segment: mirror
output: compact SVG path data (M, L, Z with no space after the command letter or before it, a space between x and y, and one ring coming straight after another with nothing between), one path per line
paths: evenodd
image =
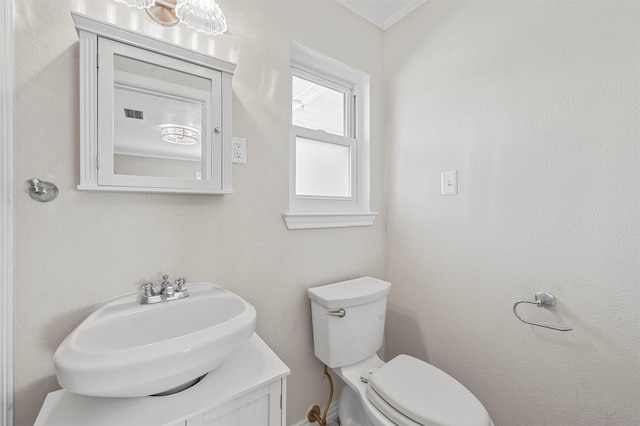
M211 84L206 79L123 56L117 55L114 58L114 162L113 173L123 175L169 177L189 179L201 179L202 174L203 148L202 141L209 131L202 126L206 123L207 112L210 108ZM166 82L172 81L172 88L167 87Z
M231 78L235 69L235 65L141 34L128 31L72 12L80 38L81 97L81 182L77 189L95 190L223 194L231 192Z

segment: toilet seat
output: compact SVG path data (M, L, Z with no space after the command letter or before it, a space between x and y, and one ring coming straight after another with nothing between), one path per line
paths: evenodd
M366 394L368 401L389 419L398 425L417 426L442 426L446 425L467 426L491 426L492 422L485 408L469 390L453 378L432 365L407 355L399 355L372 373L369 378Z
M367 389L366 394L368 401L372 403L387 419L391 420L393 424L404 426L424 426L414 421L388 404L375 390L368 386Z

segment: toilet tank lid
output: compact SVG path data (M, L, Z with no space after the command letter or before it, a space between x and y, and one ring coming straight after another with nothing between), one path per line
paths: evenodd
M336 308L360 305L381 299L389 293L391 284L389 282L370 277L362 277L354 279L307 289L309 298L324 307L329 308Z

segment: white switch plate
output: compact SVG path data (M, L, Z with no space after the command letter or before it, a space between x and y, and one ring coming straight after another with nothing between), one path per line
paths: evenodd
M242 164L247 164L247 158L246 139L238 137L232 137L233 153L233 163Z
M457 171L450 171L448 172L443 172L441 175L441 195L457 195Z

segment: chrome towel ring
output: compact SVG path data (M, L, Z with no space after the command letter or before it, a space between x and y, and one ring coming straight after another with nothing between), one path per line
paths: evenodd
M522 303L533 304L537 305L539 307L544 307L553 306L556 304L556 300L554 296L550 293L546 292L537 292L535 295L535 301L531 301L521 300L514 303L513 308L514 315L521 321L528 324L536 326L550 329L560 331L570 331L574 329L568 328L558 327L550 325L538 323L531 322L523 319L517 312L517 306Z

